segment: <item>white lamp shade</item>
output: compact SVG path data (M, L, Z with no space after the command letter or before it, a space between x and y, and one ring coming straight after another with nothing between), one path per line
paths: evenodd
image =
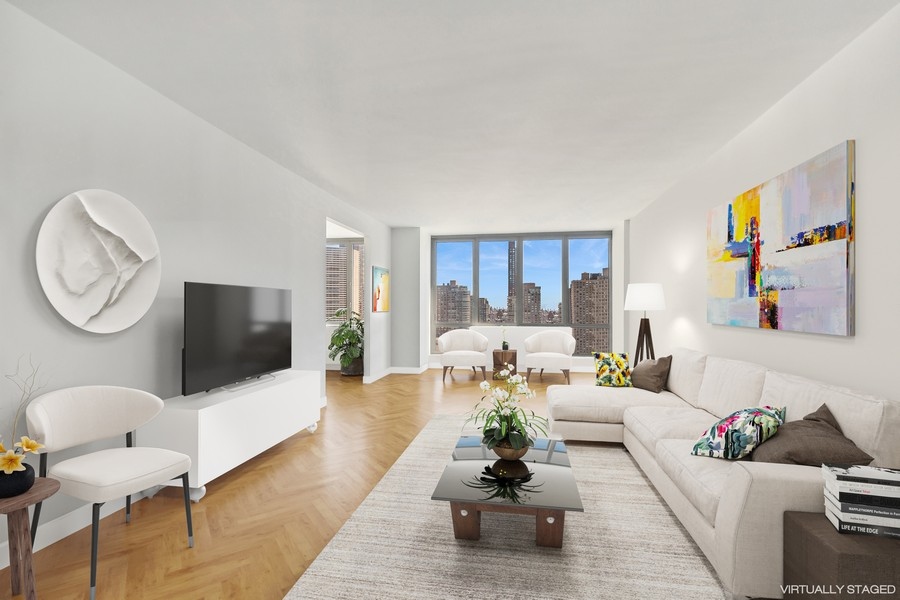
M636 310L640 311L657 310L665 310L665 300L662 285L658 283L635 283L628 284L624 308L626 310Z

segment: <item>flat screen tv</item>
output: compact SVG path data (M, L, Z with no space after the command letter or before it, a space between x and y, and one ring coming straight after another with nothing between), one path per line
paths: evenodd
M291 368L291 290L191 282L184 282L184 333L182 395L188 395L259 377L277 371Z

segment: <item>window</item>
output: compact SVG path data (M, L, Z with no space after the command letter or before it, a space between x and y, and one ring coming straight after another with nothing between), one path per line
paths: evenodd
M446 331L475 324L550 325L570 326L577 341L576 355L588 355L594 351L609 351L610 281L609 259L611 234L607 232L588 233L496 235L440 237L433 238L433 305L432 323L434 340Z
M361 241L345 240L326 240L326 290L325 313L326 323L338 323L343 320L334 316L339 309L348 309L359 314L363 314L364 274L364 245Z

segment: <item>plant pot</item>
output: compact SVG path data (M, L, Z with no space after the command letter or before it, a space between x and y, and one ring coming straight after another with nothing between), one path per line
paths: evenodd
M346 367L342 365L341 370L342 376L359 376L363 375L364 371L364 365L362 356L352 360L350 364Z
M501 442L494 446L492 450L501 458L508 461L516 461L525 455L529 451L529 446L525 446L519 449L515 449L507 442Z
M0 471L0 498L7 498L19 495L26 492L34 485L35 479L35 471L31 465L24 463L25 471L15 471L10 474L6 474Z
M502 341L502 350L506 351L509 350L509 343L504 341L503 343Z

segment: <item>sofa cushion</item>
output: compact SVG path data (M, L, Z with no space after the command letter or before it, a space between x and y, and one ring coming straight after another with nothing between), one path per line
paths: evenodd
M784 422L784 408L778 409L768 406L741 409L713 424L696 442L691 452L695 455L732 460L740 459L748 455L758 446L776 434L778 429Z
M625 411L623 422L625 426L644 446L651 454L655 452L656 445L659 440L670 438L685 439L690 442L687 452L689 452L698 435L709 428L712 423L716 421L716 417L701 409L694 408L682 401L680 407L641 406L629 408Z
M707 356L697 351L685 348L676 348L672 353L672 360L667 381L666 388L674 393L693 406L698 406L698 396L704 373Z
M658 393L665 389L665 385L667 380L672 358L671 356L666 356L658 359L650 359L642 361L632 369L631 377L633 386L639 388Z
M652 406L659 407L686 406L682 400L670 392L656 393L634 388L622 388L568 385L552 385L547 388L548 407L550 416L555 420L579 421L622 424L626 408L637 406Z
M823 404L814 412L807 415L802 419L785 423L767 443L754 450L751 456L753 461L818 466L824 464L843 464L868 465L873 458L861 450L850 440L842 435L840 427L834 418L827 405Z
M709 356L706 361L706 365L698 397L698 406L721 418L747 407L759 406L767 370L761 365L748 362ZM779 406L784 406L768 399L764 403Z
M689 454L694 441L679 439L661 439L656 446L656 459L661 469L692 504L703 516L710 525L714 525L718 504L727 483L728 476L732 468L737 468L737 465L729 461L709 460Z
M629 363L629 357L627 353L602 353L594 352L593 356L595 360L596 376L596 386L622 387L631 387L631 369Z
M874 458L873 466L897 467L900 463L900 446L897 442L896 433L900 428L900 401L872 396L793 375L768 371L763 389L763 401L768 404L787 407L787 421L797 420L817 409L823 403L827 405L845 436L851 440L861 449Z

